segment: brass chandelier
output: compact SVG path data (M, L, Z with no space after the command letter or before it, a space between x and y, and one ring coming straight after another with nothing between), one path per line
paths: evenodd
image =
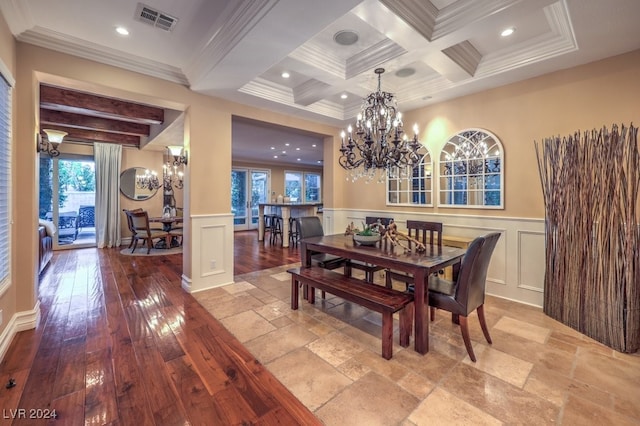
M421 157L417 152L421 146L418 140L418 131L417 124L413 127L414 133L413 139L409 141L403 130L402 114L398 111L396 102L393 94L381 90L381 75L385 72L384 68L378 68L374 71L378 76L378 86L377 91L370 94L364 100L355 125L355 134L350 124L346 133L342 131L339 164L348 171L352 181L364 177L367 181L371 181L378 177L378 182L384 182L386 177L404 177L409 176L413 168L419 164Z

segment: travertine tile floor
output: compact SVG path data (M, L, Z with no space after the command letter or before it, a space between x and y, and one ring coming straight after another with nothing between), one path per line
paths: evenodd
M324 301L318 297L315 306L302 302L298 311L290 310L290 278L287 265L236 277L235 284L198 293L195 297L218 319L284 384L327 425L378 425L491 424L640 425L640 354L621 354L547 317L540 309L488 296L485 311L493 343L489 346L484 339L475 314L470 319L471 335L478 362L472 363L467 355L457 326L451 323L450 315L440 310L430 326L430 352L423 357L413 351L413 340L410 348L400 348L395 337L393 358L387 362L380 355L380 315L330 295Z

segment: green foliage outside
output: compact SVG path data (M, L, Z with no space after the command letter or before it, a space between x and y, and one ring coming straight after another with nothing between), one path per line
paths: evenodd
M94 165L92 162L88 162L65 160L58 160L59 188L58 206L63 207L68 199L67 191L91 192L95 192L95 180ZM40 159L40 179L39 202L39 218L45 218L47 213L53 211L53 190L52 192L53 158L43 155Z

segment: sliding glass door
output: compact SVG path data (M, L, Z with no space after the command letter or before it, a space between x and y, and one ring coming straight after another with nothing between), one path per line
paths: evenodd
M234 230L238 231L242 230L257 229L259 216L258 204L268 202L270 191L270 170L264 170L237 168L232 168L231 199L232 211L234 215Z
M41 154L40 159L39 218L53 222L57 230L53 239L54 243L54 249L95 246L96 242L95 223L95 170L93 158L85 156L74 156L62 154L58 157L51 157Z

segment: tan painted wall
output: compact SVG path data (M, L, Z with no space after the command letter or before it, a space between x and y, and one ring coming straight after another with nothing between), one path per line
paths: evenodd
M433 208L419 208L421 212L503 216L527 218L544 218L544 208L534 146L534 142L557 135L566 136L578 130L584 131L614 124L640 124L640 50L627 54L554 73L405 113L404 121L410 129L415 121L420 127L420 139L431 151L436 161L443 145L450 136L465 128L478 127L490 131L502 141L505 155L505 210ZM385 185L357 183L344 185L343 207L361 209L411 211L417 208L385 206Z

